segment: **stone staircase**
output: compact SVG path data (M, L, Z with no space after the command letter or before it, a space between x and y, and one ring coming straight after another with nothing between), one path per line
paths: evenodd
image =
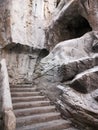
M54 105L51 105L51 103L48 98L47 98L44 96L34 88L30 85L23 85L23 84L21 85L11 86L11 93L13 106L14 112L16 116L16 130L66 130L77 130L73 128L70 121L66 120L64 120L61 116L60 112L57 111Z

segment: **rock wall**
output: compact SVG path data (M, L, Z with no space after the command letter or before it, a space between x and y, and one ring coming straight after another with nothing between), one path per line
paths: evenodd
M91 130L97 130L98 128L98 116L97 118L98 112L98 88L97 84L98 72L98 54L94 52L92 48L93 44L97 39L95 36L95 32L91 32L86 34L80 38L65 41L58 44L55 47L50 53L48 56L42 59L36 69L34 77L34 85L40 90L48 96L58 107L61 111L63 115L64 116L70 119L76 124L80 125L80 128ZM56 87L60 86L59 89ZM62 87L63 85L63 89L62 91Z
M86 33L92 30L92 27L89 20L88 19L88 18L84 16L85 12L84 9L81 9L81 5L79 1L80 0L68 0L70 1L65 0L61 0L59 4L55 10L53 14L53 16L51 20L51 22L48 27L46 33L46 35L47 39L46 37L47 42L46 43L46 47L50 50L52 50L55 46L57 44L62 41L76 38L80 37ZM87 14L85 15L87 16Z
M61 0L60 4L59 4L57 9L54 13L53 18L47 30L47 48L52 51L50 51L49 55L41 60L35 71L34 80L34 85L36 86L44 93L56 104L63 114L63 115L71 120L80 126L79 128L84 130L97 130L98 128L98 87L97 83L98 73L98 30L97 26L98 22L98 11L97 13L98 7L98 1L96 0L95 1L89 0L71 0L67 1ZM81 22L76 20L81 20L79 19L84 20L84 22L82 21L84 29L86 27L87 30L83 31L81 27ZM74 27L75 31L79 34L78 38L74 37L78 35L70 35L75 33L72 27ZM70 25L70 31L69 33L68 25ZM78 29L80 29L81 35L80 34ZM63 33L64 29L65 29L64 35ZM87 34L83 35L83 32ZM66 40L68 39L66 38L70 39L72 40ZM76 25L80 25L80 27L78 26Z
M2 91L1 90L1 86L0 88L0 128L3 130L3 120L2 109L1 110L2 106L2 102L1 95Z
M10 21L10 9L8 8L10 8L9 4L9 0L0 0L0 48L4 47L5 46L10 42L11 38L11 34Z
M46 0L10 0L1 0L0 3L0 52L0 58L5 58L7 62L7 66L10 80L10 83L14 84L19 83L32 83L48 96L63 112L63 115L68 116L68 118L75 119L76 122L83 125L83 129L92 130L98 128L98 96L97 83L98 71L97 73L98 67L94 67L98 65L98 54L97 56L98 48L98 27L97 29L98 21L98 4L97 0ZM63 85L63 90L61 86L60 86L58 91L57 87L59 85ZM87 128L91 125L91 129ZM48 50L50 51L49 56L48 54ZM86 78L86 80L82 79ZM44 56L48 55L47 57Z
M47 0L48 1L40 0L41 1L33 0L23 0L25 1L19 0L11 0L13 1L6 0L2 1L2 0L0 2L0 7L1 15L0 13L1 18L0 23L1 21L1 29L0 34L1 32L0 39L0 43L2 47L3 47L8 44L13 43L19 43L21 44L30 46L36 48L44 48L45 38L45 28L50 20L53 12L56 5L56 1L55 0L51 1Z
M43 0L39 1L31 0L23 0L25 1L19 0L14 0L16 1L12 1L11 10L11 27L12 41L16 43L20 43L26 45L32 46L36 48L39 47L39 48L43 48L44 46L44 23L43 25L44 21L44 5Z
M31 48L31 47L18 44L12 48L8 49L3 49L2 52L2 58L5 58L7 63L8 72L10 80L10 83L14 84L15 83L20 83L24 82L26 83L30 83L32 82L33 74L35 66L40 50L33 50L33 48Z
M1 97L2 93L2 82L1 69L1 62L0 65L0 128L3 130L3 121L2 108L2 95Z
M14 0L8 1L10 0L3 0L5 1L0 1L0 18L1 16L0 25L0 39L1 51L0 57L2 58L6 58L7 62L8 69L9 73L10 81L12 83L19 83L24 81L29 82L31 82L35 64L40 51L45 48L45 29L47 26L52 16L54 10L56 6L56 1L54 0L53 1L47 0L48 1L42 0L23 0L25 1L19 0ZM39 48L39 52L38 50Z
M57 91L55 90L57 85L62 84L62 82L67 81L68 81L74 77L75 77L75 75L79 73L79 66L81 71L83 71L86 70L88 65L92 68L95 64L96 66L95 61L91 60L94 55L94 54L92 51L92 45L95 39L93 39L94 34L95 33L91 32L84 35L80 38L70 40L61 42L57 45L54 48L49 54L49 55L41 60L35 71L34 77L34 82L37 87L41 88L47 93L52 100L57 98L53 93L54 93ZM83 67L83 70L82 69L82 63L85 67ZM66 66L64 71L63 65L64 66ZM91 64L90 65L90 60L93 63ZM87 62L87 63L84 62L88 61ZM52 94L54 95L52 96L49 95L53 95ZM84 64L87 64L87 66L86 65ZM80 61L80 65L79 63ZM77 69L78 67L78 71ZM52 92L51 90L52 88ZM53 90L54 88L54 92ZM50 94L49 92L50 90Z

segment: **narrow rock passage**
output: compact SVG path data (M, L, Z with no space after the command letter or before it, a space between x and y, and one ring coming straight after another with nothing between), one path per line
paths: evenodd
M49 99L44 96L33 87L30 84L29 86L27 85L21 84L23 85L19 85L11 86L11 93L13 106L14 112L16 116L16 130L66 130L77 130L73 128L72 129L71 122L67 120L64 120L61 116L60 112L57 111L54 105L51 105Z

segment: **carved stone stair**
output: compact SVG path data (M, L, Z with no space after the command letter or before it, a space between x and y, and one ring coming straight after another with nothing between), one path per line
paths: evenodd
M70 128L71 130L75 130L72 128L71 127L71 122L67 120L62 119L61 115L56 109L54 105L51 105L50 101L45 96L41 95L41 93L36 90L37 89L32 87L32 86L21 85L17 85L15 86L11 86L11 93L13 105L14 112L16 116L16 130L64 130Z

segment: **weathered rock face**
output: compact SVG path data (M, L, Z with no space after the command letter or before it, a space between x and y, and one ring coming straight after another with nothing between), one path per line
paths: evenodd
M66 116L70 117L77 122L85 126L90 126L98 129L98 92L97 83L98 71L97 73L98 65L98 55L96 54L98 51L98 12L98 1L96 0L40 0L13 0L11 1L7 0L0 1L0 19L1 17L0 26L0 32L1 58L6 58L8 70L10 81L11 84L19 83L32 83L32 79L35 85L45 93L46 93L53 102L56 103ZM58 85L64 85L63 90L60 86L58 90L57 88ZM48 54L47 50L51 51L47 57L44 57ZM83 127L85 130L87 128Z
M97 89L98 87L97 85L98 83L97 84L98 78L97 80L98 76L98 67L94 67L91 69L89 69L77 75L72 81L70 85L72 87L75 89L80 91L84 93L89 93Z
M87 127L91 127L91 130L95 129L97 130L98 128L98 92L97 79L98 75L97 71L98 67L94 67L98 65L97 45L98 43L98 31L97 27L96 27L98 23L97 21L98 19L96 13L97 15L97 1L81 1L74 0L66 1L66 3L62 0L57 9L56 13L54 13L53 20L50 25L48 30L47 31L47 48L51 50L53 47L53 49L48 56L41 60L40 64L37 67L35 72L34 81L35 85L45 93L47 94L49 98L57 104L59 104L59 107L65 115L72 119L76 122L85 126L83 128L84 130ZM71 31L70 34L68 29L68 36L72 36L76 39L68 40L62 42L59 41L65 40L62 38L69 39L72 37L62 36L61 38L61 34L60 31L63 31L62 24L62 22L64 22L65 28L67 27L71 20L74 20L75 24L77 25L78 22L75 22L77 18L76 16L81 16L85 17L85 20L89 22L89 26L85 26L90 29L84 30L84 33L92 29L93 31L90 32L86 34L79 38L75 38L75 35L71 35ZM59 90L55 87L61 84L62 86L59 87ZM64 20L68 22L65 22L62 20L66 19ZM74 15L72 12L75 12ZM73 17L71 17L72 15L73 14ZM60 42L59 44L56 43ZM90 130L90 128L87 128L88 129Z
M94 40L96 40L96 36L94 39L95 32L91 32L86 34L80 38L70 40L59 43L50 53L47 57L42 60L40 64L43 64L41 65L44 71L44 72L49 70L49 68L52 68L58 65L62 65L63 63L67 63L66 64L75 60L79 60L80 58L84 58L93 56L94 54L94 52L92 50L92 45Z
M73 117L75 123L75 121L82 123L82 125L87 124L85 125L89 127L91 126L93 127L92 130L96 129L97 130L98 128L98 116L97 118L98 112L98 102L96 101L94 96L93 96L94 93L98 94L97 92L98 92L97 90L93 92L93 94L92 93L86 94L81 94L81 93L74 90L75 89L70 89L72 88L66 86L66 87L63 92L63 94L61 98L61 105L63 102L62 108L65 112L66 113Z
M29 0L23 0L25 1L19 0L14 0L16 1L12 1L11 10L11 33L12 41L16 43L19 43L35 47L43 48L44 44L44 23L43 25L44 21L44 2L43 0L39 1L33 0L35 1ZM23 4L20 4L21 3Z
M10 24L10 16L9 5L9 1L7 0L0 0L0 48L5 46L5 44L6 46L9 41L10 43L11 38L10 40L11 33L10 29L11 31Z
M2 76L0 74L0 128L3 129L3 121L2 108L2 96L1 98L2 92ZM0 66L0 68L1 68L1 67ZM1 72L0 71L0 73L1 73Z
M5 126L6 124L5 129L10 130L14 130L16 128L15 123L16 125L16 121L15 118L16 120L15 116L11 110L7 111L5 111L5 118L4 116L5 120Z
M10 82L11 83L13 84L17 82L18 83L23 83L21 82L30 83L32 82L33 74L36 62L37 62L37 59L40 52L40 50L32 50L34 49L28 46L26 46L19 44L15 44L17 45L13 45L13 47L12 47L8 49L9 48L4 48L2 51L2 57L6 59L8 70L8 71Z
M47 48L51 50L56 44L62 41L70 39L76 38L81 36L87 32L91 31L92 29L92 25L91 27L88 21L89 20L85 18L84 13L85 15L85 10L83 9L80 9L81 5L82 4L78 1L80 0L68 0L70 1L65 0L61 0L58 6L55 11L53 16L52 19L51 23L48 29L47 30ZM84 15L81 15L81 10L82 10L82 14Z
M98 86L97 85L97 79L98 75L97 71L98 67L93 67L98 65L98 55L93 52L92 47L93 43L96 39L95 34L97 32L90 32L79 38L62 42L55 46L55 47L48 56L41 60L40 64L37 67L35 73L34 80L34 84L46 94L48 95L48 97L58 105L59 103L59 107L66 116L70 117L78 123L78 122L83 125L94 127L92 130L95 128L97 129L98 127L98 122L97 113L98 115L97 90ZM63 92L62 89L57 90L56 86L61 85L65 86L63 90ZM93 92L94 96L91 96Z
M0 58L6 58L7 62L8 69L9 73L10 81L12 83L16 83L18 79L18 81L19 83L24 81L29 82L33 81L32 80L32 76L36 62L37 58L39 54L40 50L45 48L45 29L51 18L53 12L56 6L55 0L51 1L50 0L46 1L42 0L24 0L26 1L18 0L13 0L11 1L7 0L3 0L5 1L0 1L0 19L1 17L0 24L0 44L2 49L3 47L3 51L1 53Z
M84 1L80 0L79 1L79 6L81 14L89 21L89 23L93 30L98 31L98 12L97 14L98 10L98 1L96 0L91 1L93 0L82 0Z
M88 32L92 30L96 31L98 30L97 26L98 22L98 17L97 13L98 7L97 7L98 5L97 0L94 1L90 0L84 0L86 1L78 0L68 0L70 1L65 0L61 0L53 15L51 23L48 29L47 30L47 48L51 50L56 44L62 41L79 37Z
M95 32L92 32L85 34L83 37L72 40L65 41L60 43L52 50L48 56L41 60L40 64L35 68L35 72L34 79L36 79L35 82L36 85L39 86L40 89L42 86L48 95L51 94L51 90L53 94L54 93L56 92L56 87L58 84L62 84L60 82L64 81L69 80L75 76L77 74L89 68L91 68L98 63L95 62L95 58L93 58L94 53L92 51L92 47L93 41L97 38L93 39L94 35ZM49 96L52 97L52 100L55 100L57 97L53 95L54 96ZM62 66L65 65L67 69L67 70L62 69ZM80 65L79 63L76 63L80 61ZM80 71L78 67L80 66ZM74 67L73 65L74 63ZM70 74L69 72L70 70ZM50 94L49 92L50 90ZM81 65L82 64L84 65ZM72 67L69 67L70 66Z
M0 39L0 45L4 47L6 44L15 43L19 43L21 44L30 46L36 48L40 48L40 49L44 48L45 38L45 30L44 32L45 27L50 20L51 17L53 12L56 5L55 0L51 1L47 0L48 1L40 0L23 0L25 1L19 0L11 0L13 1L6 0L2 1L2 0L0 2L0 7L1 15L0 13L1 19L1 29L0 34L1 32Z

